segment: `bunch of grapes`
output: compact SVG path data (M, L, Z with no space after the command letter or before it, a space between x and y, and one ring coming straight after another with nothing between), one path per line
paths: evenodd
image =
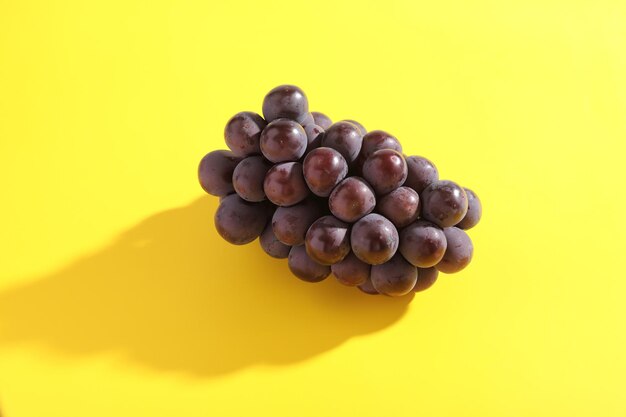
M288 265L295 277L308 282L320 282L332 273L341 284L357 287L365 293L398 296L428 288L436 281L439 272L454 273L464 269L472 259L474 245L465 231L478 223L482 210L480 201L474 192L451 181L441 180L434 164L424 157L404 155L399 141L389 133L379 130L369 132L357 121L345 120L334 123L323 113L310 112L307 97L299 87L284 84L273 89L265 96L262 107L263 117L253 112L241 112L231 118L225 128L225 141L230 150L211 151L200 162L198 173L201 186L208 193L220 197L220 204L215 215L215 225L218 232L226 241L238 245L247 244L258 238L262 249L273 258L288 258Z

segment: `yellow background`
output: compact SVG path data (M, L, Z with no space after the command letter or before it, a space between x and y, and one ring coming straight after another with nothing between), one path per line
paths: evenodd
M626 277L624 273L626 116L626 4L623 0L403 1L234 2L190 1L0 1L0 404L4 417L145 416L491 416L626 416ZM259 111L263 94L282 82L300 85L308 94L312 110L324 111L335 120L354 117L370 129L387 129L400 138L407 153L423 154L437 163L442 177L456 180L477 191L483 201L484 219L471 233L476 248L474 264L456 276L442 276L431 290L403 299L368 297L332 281L310 286L290 276L284 261L269 259L255 243L244 247L229 246L218 238L211 221L217 200L203 195L195 177L198 160L208 151L223 147L223 125L232 114L245 109Z

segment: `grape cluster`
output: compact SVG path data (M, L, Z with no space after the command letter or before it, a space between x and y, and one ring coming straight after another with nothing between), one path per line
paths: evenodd
M297 86L283 85L273 89L265 96L262 107L263 117L253 112L239 112L228 121L224 133L229 151L219 150L208 153L200 162L198 173L200 184L207 193L221 197L215 217L216 230L228 242L238 245L247 244L258 238L262 249L273 258L288 258L288 266L294 275L304 281L319 282L333 274L341 284L357 287L365 293L398 296L427 289L436 281L439 272L454 273L464 269L472 259L474 245L465 231L479 223L482 210L480 201L474 192L451 181L439 179L438 170L432 162L422 156L406 156L398 139L385 131L377 130L369 132L357 121L345 120L334 123L324 113L310 112L306 94Z

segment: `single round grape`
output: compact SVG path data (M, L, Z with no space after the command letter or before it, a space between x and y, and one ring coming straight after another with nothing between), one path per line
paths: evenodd
M289 268L294 275L300 279L307 282L320 282L330 275L331 271L330 267L326 265L322 265L314 261L307 253L304 245L292 247L289 253L288 260L288 264Z
M447 244L444 231L434 224L424 221L417 221L402 229L400 233L400 243L399 250L406 260L415 266L422 268L428 268L434 266L441 261L446 250Z
M447 249L442 259L435 267L441 272L450 274L458 272L465 268L471 261L473 254L473 245L471 240L465 231L455 227L445 228L444 231L447 242Z
M332 120L326 115L320 112L311 112L312 115L314 119L314 123L319 126L326 130L332 125Z
M399 241L398 233L394 225L386 218L376 213L372 213L363 217L352 226L351 237L350 236L352 250L359 259L371 265L377 265L385 262L392 258L398 249Z
M333 148L334 149L341 153L348 163L354 162L358 156L361 148L362 138L362 134L357 126L348 122L342 121L331 125L326 131L322 140L321 146Z
M436 281L438 277L439 271L433 267L428 268L417 268L418 274L417 281L412 291L418 292L423 291L431 287Z
M305 125L304 129L307 137L307 147L305 153L305 155L314 149L319 148L321 144L324 134L324 129L319 126L314 124Z
M279 206L291 206L305 199L309 193L309 190L304 179L302 168L302 164L295 162L288 162L286 163L278 164L271 168L267 173L264 180L264 191L268 199L273 203Z
M234 188L232 182L233 173L241 158L234 155L231 151L221 150L216 150L205 155L200 162L198 169L198 176L200 184L205 191L210 194L216 196L225 196L234 192Z
M342 120L342 122L347 122L352 124L356 126L359 130L362 136L368 133L365 127L360 123L354 120L350 119L344 119L346 120Z
M372 266L371 271L371 279L373 287L380 293L392 296L401 296L409 293L414 287L418 279L417 268L405 260L400 254L396 254L388 261L382 264Z
M263 154L270 161L276 163L290 161L296 161L304 155L308 142L306 133L302 126L292 120L284 119L277 119L268 124L266 128L262 131L260 138L260 147Z
M262 131L267 125L266 121L259 115L253 112L246 111L235 114L227 123L224 132L225 141L227 145L236 156L247 156L255 154L260 154L260 136Z
M304 129L307 126L316 124L313 116L312 113L308 112L300 122L299 120L299 122Z
M378 150L387 149L391 149L402 153L402 147L398 139L389 133L381 130L375 130L368 133L363 136L363 143L361 153L366 159Z
M402 186L392 191L384 196L379 200L377 208L378 212L387 218L398 228L404 227L417 220L420 212L419 208L419 196L417 192L408 187Z
M334 216L346 222L352 223L373 211L376 205L376 200L373 189L361 177L349 177L340 182L331 193L328 201L331 212Z
M467 213L468 205L468 199L464 189L454 182L445 180L435 182L429 185L421 194L422 215L425 219L434 223L443 228L454 226L462 220Z
M388 193L401 186L407 178L407 166L402 154L392 149L383 149L375 152L366 160L363 166L363 175L378 195L383 195Z
M260 245L265 252L272 257L280 259L287 258L292 246L286 245L278 240L274 233L272 229L272 224L268 223L259 238Z
M311 199L307 199L302 202L289 207L278 207L274 213L272 220L272 224L273 230L278 240L285 244L292 246L297 246L304 243L306 233L312 223L324 214L318 202Z
M321 147L313 150L305 157L303 165L303 171L305 180L310 190L316 195L322 197L328 197L335 186L344 179L348 171L348 166L342 155L334 149L325 147Z
M257 202L265 200L266 198L263 188L263 184L266 173L273 166L265 160L261 155L247 157L240 162L234 170L232 180L233 186L238 195L245 200L252 202Z
M392 149L402 153L402 147L397 138L386 132L381 130L374 130L364 135L363 138L361 150L356 162L357 171L361 171L366 160L376 151L384 149Z
M409 156L405 158L407 164L408 172L407 178L404 185L409 187L420 193L429 185L439 179L438 171L435 165L429 160L420 156Z
M380 293L374 288L371 280L369 276L366 281L362 284L358 285L357 288L364 293L370 295L379 295Z
M331 265L340 261L346 257L350 250L350 244L349 225L332 216L324 216L315 221L310 227L306 234L305 241L306 250L310 257L317 262L324 265Z
M253 203L245 201L236 194L232 194L223 198L215 214L214 220L217 231L227 242L237 245L247 244L260 236L264 229L268 219L268 211L267 204L263 203Z
M371 266L361 261L351 252L341 261L331 266L331 270L332 272L340 283L349 286L355 286L363 284L369 279Z
M472 228L478 224L482 215L482 206L480 200L476 194L471 190L465 187L464 189L468 198L468 208L467 212L465 216L456 226L462 229L467 230Z
M271 90L265 97L263 102L262 111L265 119L268 123L279 118L286 118L300 122L305 120L309 112L309 107L307 98L305 94L299 87L292 85L281 85Z

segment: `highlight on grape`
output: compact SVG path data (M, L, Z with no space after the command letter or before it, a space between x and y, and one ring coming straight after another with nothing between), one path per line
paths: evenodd
M456 273L467 267L473 257L473 244L466 231L477 225L482 215L482 204L475 192L452 181L439 179L438 168L423 156L405 156L399 139L382 130L367 131L363 125L353 120L344 120L334 123L322 112L310 112L307 96L298 86L282 85L271 90L263 99L262 115L248 111L238 113L229 120L223 133L228 150L214 150L203 157L198 168L199 183L206 192L221 199L214 218L217 231L223 239L234 245L248 244L258 238L262 249L271 257L288 259L288 267L296 277L306 282L319 282L333 274L340 284L357 287L365 294L396 296L425 290L435 284L439 273Z

